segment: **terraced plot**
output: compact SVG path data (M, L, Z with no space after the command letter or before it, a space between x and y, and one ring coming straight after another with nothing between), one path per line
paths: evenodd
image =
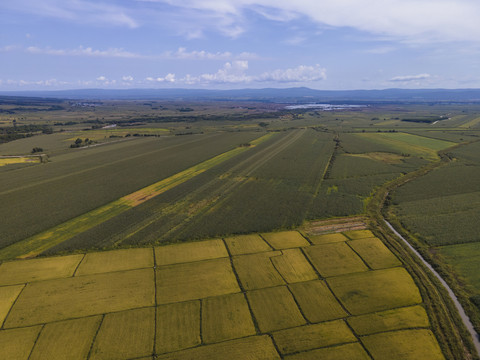
M409 274L396 262L386 263L390 253L378 239L365 237L368 233L360 231L325 237L312 246L299 232L281 232L266 236L267 243L258 235L253 235L152 248L121 250L33 260L21 260L0 264L0 348L0 359L109 359L132 360L163 359L180 360L309 359L381 359L443 359L433 334L417 288ZM374 271L370 264L377 255L381 258L380 265L389 267ZM348 269L332 273L324 269ZM332 266L344 262L347 266Z

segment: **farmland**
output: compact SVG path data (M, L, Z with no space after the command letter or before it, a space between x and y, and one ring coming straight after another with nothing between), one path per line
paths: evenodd
M319 353L336 358L342 354L355 354L355 358L366 358L383 359L398 353L401 359L419 359L428 351L429 359L443 359L417 288L405 269L397 264L384 270L364 269L358 272L321 276L309 263L305 254L330 244L311 245L308 233L304 236L296 231L249 235L254 247L266 251L268 242L280 250L229 255L238 246L230 238L138 249L130 249L7 262L0 265L0 298L7 300L0 314L0 357L8 358L13 355L20 359L30 357L34 359L55 358L101 359L112 358L203 359L222 358L245 359L315 358ZM347 247L356 242L355 238L374 239L372 232L359 231L345 232L342 244ZM253 256L271 264L260 271L245 272L242 268ZM280 279L281 283L264 281L264 271L269 273L267 277ZM304 269L299 272L309 276L292 276L291 269ZM318 252L318 260L329 258L328 252ZM50 268L50 276L36 276ZM22 264L23 273L16 273L17 264ZM347 288L354 289L353 297L344 292ZM250 278L257 286L251 289Z
M351 111L285 110L283 104L229 102L107 101L85 107L64 103L42 114L20 106L16 114L0 113L4 127L20 116L18 125L48 126L52 133L39 132L0 145L0 154L28 159L34 149L42 148L42 162L0 165L0 323L0 344L10 343L19 333L26 341L7 350L35 358L61 358L71 351L81 358L102 359L123 353L128 359L210 359L215 357L280 359L339 358L399 358L412 359L426 357L416 349L422 344L432 358L462 358L462 346L470 347L442 295L408 255L379 234L380 224L366 213L381 188L421 169L436 169L394 190L387 199L389 213L403 229L415 235L414 243L444 266L444 274L453 274L468 301L480 305L479 281L475 266L478 256L478 145L480 109L476 104L377 104ZM60 340L72 347L59 347Z

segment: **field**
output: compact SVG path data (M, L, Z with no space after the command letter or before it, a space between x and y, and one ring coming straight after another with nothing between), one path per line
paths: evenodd
M158 359L211 359L228 357L234 359L297 359L302 353L307 359L321 353L336 359L341 354L355 354L356 358L369 358L361 344L371 353L379 352L379 359L402 350L398 347L412 337L425 343L426 348L407 346L405 353L405 359L421 358L425 351L434 351L434 359L443 358L430 329L430 325L416 287L404 268L398 266L383 270L366 270L346 275L321 277L309 264L305 254L332 244L313 245L298 232L275 232L277 239L296 239L297 247L288 241L288 249L253 253L247 248L247 254L228 255L239 246L234 242L219 239L151 248L119 250L75 255L75 271L68 274L51 265L72 263L72 256L6 262L0 265L0 298L7 299L1 314L6 318L0 330L0 345L0 357L5 358L18 351L18 359L35 358L70 359L70 351L80 359L152 359L153 354ZM24 265L24 272L15 275L17 285L10 285L17 264ZM32 274L52 268L52 275L37 279ZM263 235L251 234L248 238L256 248ZM351 240L343 233L344 242L332 243L346 245L363 240ZM365 236L365 230L347 233L352 238ZM244 286L257 276L256 286ZM275 276L281 283L264 280ZM324 253L324 261L331 255ZM258 267L251 267L257 263L263 263ZM387 339L380 343L381 335Z

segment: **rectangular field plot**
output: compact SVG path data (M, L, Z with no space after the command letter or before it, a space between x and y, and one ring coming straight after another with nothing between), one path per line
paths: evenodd
M261 332L266 332L298 326L305 324L305 320L301 314L295 302L293 297L286 287L280 286L281 287L269 288L247 292L247 297Z
M134 358L153 354L155 326L155 309L150 307L109 314L105 315L91 352L90 359L95 360L118 358Z
M366 353L362 346L358 343L350 344L315 350L284 357L287 360L348 360L352 359L359 360L371 360L370 356Z
M28 284L17 300L5 322L5 327L15 327L26 326L78 317L81 317L154 305L154 276L152 268L128 271L84 276L65 279L58 279Z
M210 343L249 336L250 335L255 335L255 329L247 303L243 293L229 295L209 298L203 300L202 309L202 338L205 343Z
M191 300L239 292L240 290L228 258L197 262L164 266L158 267L156 270L157 300L159 304L165 304L174 302Z
M268 251L272 250L270 246L257 234L253 234L249 235L241 235L225 238L225 241L229 250L232 255L241 255L261 252Z
M420 359L439 360L443 360L444 358L436 339L430 330L420 329L418 330L405 330L394 332L383 333L362 337L361 340L367 349L372 355L375 360L389 360L393 359L400 360L415 360Z
M37 341L31 356L30 357L31 360L53 359L58 360L81 360L87 358L91 345L96 334L102 318L101 316L89 317L46 324Z
M334 243L321 245L317 245L306 248L304 250L309 259L320 274L325 277L335 276L345 274L365 271L369 270L363 262L361 258L345 243L341 242L342 243Z
M291 329L284 330L274 333L273 336L274 340L277 345L279 350L282 354L287 354L340 344L358 341L347 325L343 320L337 320L335 321L312 325L303 326Z
M74 255L41 259L21 260L6 262L0 265L0 285L10 285L44 280L69 277L72 276L76 268L82 259L84 254L79 255Z
M429 320L425 310L422 306L412 306L414 307L409 307L363 315L348 318L347 321L357 335L366 335L381 332L404 329L413 328L429 327Z
M10 309L25 285L17 285L11 286L0 287L0 329L2 324Z
M314 270L303 254L300 249L290 249L286 250L282 250L282 255L278 256L274 256L270 258L274 266L280 273L287 283L292 283L301 282L318 279L318 277Z
M154 267L153 254L153 250L150 248L127 249L90 253L86 254L85 257L76 271L76 276L80 275L84 275L136 269L150 267Z
M369 230L353 230L351 231L347 231L343 233L349 238L353 240L367 238L371 238L376 236Z
M4 330L0 330L0 359L17 360L27 360L34 345L39 333L42 328L41 326L34 326L36 327L31 327L16 329Z
M342 234L340 233L330 233L332 234L318 235L309 235L308 237L311 242L315 245L322 244L339 242L343 242L348 240L349 239Z
M163 355L157 356L157 360L208 360L217 359L240 360L280 360L280 357L275 349L271 339L266 336L257 336L223 342L218 344L208 345L186 350Z
M215 240L211 240L196 242L163 246L155 248L156 265L165 265L190 262L196 261L213 259L225 257L228 257L228 253L222 240L217 239Z
M270 257L282 255L280 251L273 251L271 252L267 252L233 257L233 265L238 275L243 288L247 290L251 290L282 285L286 283L273 265Z
M380 239L376 238L366 238L348 242L348 245L351 246L372 269L379 269L392 267L399 266L402 264L394 254L384 245Z
M292 292L303 313L308 320L313 323L336 319L344 317L348 315L335 298L324 282L319 280L288 285Z
M159 306L157 309L156 325L156 353L165 353L185 349L199 345L201 344L200 329L200 301L190 301Z
M335 277L327 280L332 290L348 311L354 315L358 315L400 307L418 304L423 302L418 289L410 276L404 268L391 268L393 269L379 270L366 272Z
M307 246L311 244L297 231L286 231L282 232L263 233L261 234L264 239L276 250Z

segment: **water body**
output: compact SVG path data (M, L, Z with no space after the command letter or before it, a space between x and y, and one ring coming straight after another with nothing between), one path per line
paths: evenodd
M343 104L341 105L325 104L309 103L311 104L289 105L284 108L287 109L291 110L298 109L319 109L323 111L341 110L346 109L364 108L368 106L366 105L351 105Z
M384 219L385 222L388 226L395 234L398 237L403 241L428 268L438 279L447 291L450 297L453 301L462 320L472 337L473 342L478 354L480 354L480 342L479 335L475 330L468 316L465 312L462 306L454 293L442 277L436 271L416 250L406 239L402 237L389 222Z

